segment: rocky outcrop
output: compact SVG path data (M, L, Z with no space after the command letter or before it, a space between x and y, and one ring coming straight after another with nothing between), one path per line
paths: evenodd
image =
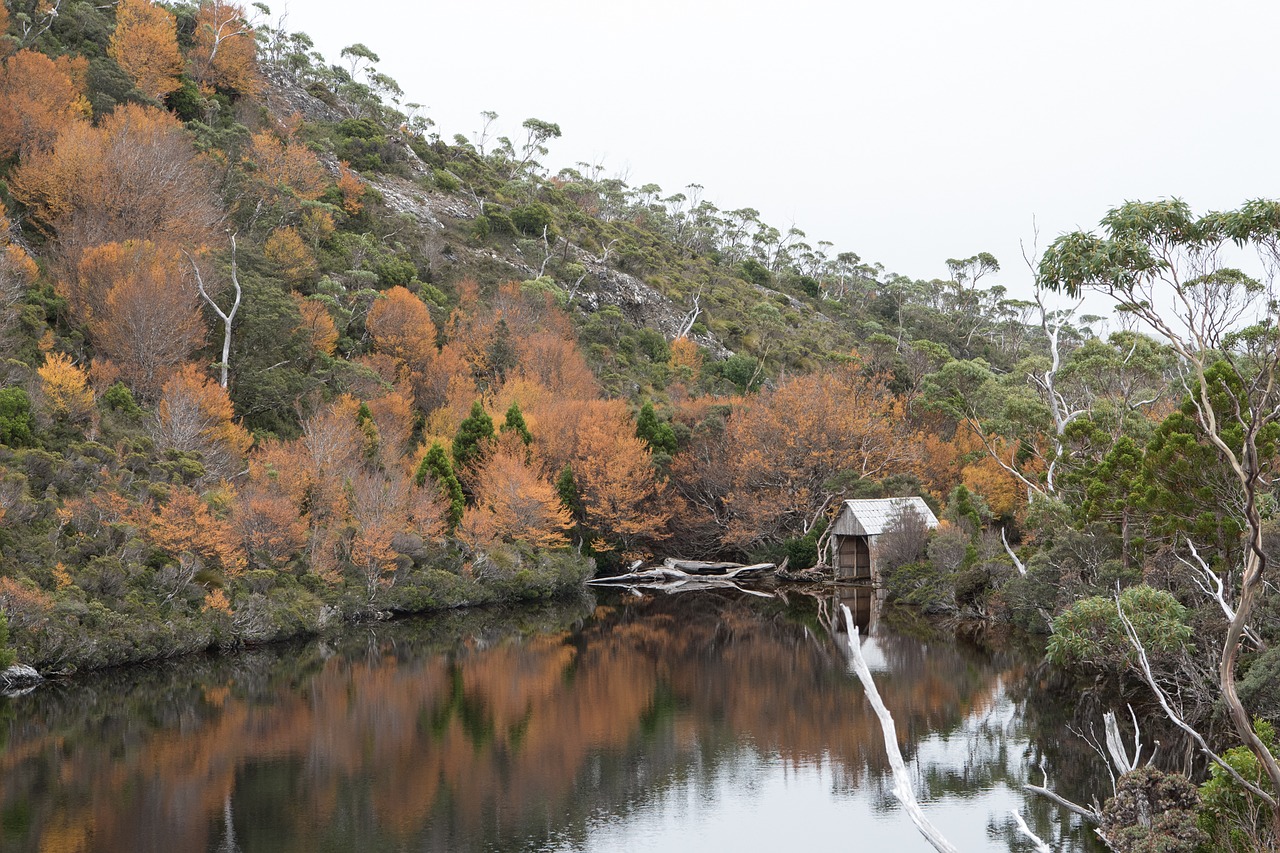
M432 171L402 136L392 133L388 138L403 150L407 175L381 173L358 176L377 191L390 214L411 218L422 230L429 256L440 257L446 248L455 258L466 255L491 268L494 264L510 269L512 278L526 279L536 277L542 260L525 257L515 243L480 248L459 246L445 237L450 225L473 220L482 212L477 203L463 195L455 195L434 190ZM573 307L584 312L594 312L605 306L616 306L631 323L653 328L671 340L685 327L690 308L678 305L643 280L610 266L588 251L572 244L567 252L588 271L586 277L573 293ZM338 121L345 117L341 110L295 82L282 70L268 68L265 73L268 83L266 98L272 112L282 115L299 114L307 121ZM709 332L691 336L717 360L734 354ZM322 154L323 165L333 174L338 174L337 157ZM574 282L558 282L568 291Z
M261 70L268 85L264 88L264 98L271 115L282 116L299 115L306 121L336 122L348 117L334 105L322 100L310 91L294 82L289 73L265 63Z

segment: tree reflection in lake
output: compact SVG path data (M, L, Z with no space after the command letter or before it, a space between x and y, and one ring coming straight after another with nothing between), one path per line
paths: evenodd
M322 641L87 676L13 700L0 717L7 741L0 753L0 848L25 851L602 850L773 849L782 844L896 843L905 850L925 848L892 799L878 723L828 626L836 601L800 596L766 600L726 592L640 598L622 596L514 613L487 611L372 626ZM1101 767L1086 752L1052 715L1060 703L1038 702L1034 656L885 615L864 644L929 814L963 849L1019 850L1007 809L1020 808L1043 837L1067 834L1067 850L1085 850L1085 832L1046 804L1027 800L1019 790L1028 768L1043 752L1052 774L1073 786L1062 793L1085 798ZM863 591L852 599L864 628L876 612Z

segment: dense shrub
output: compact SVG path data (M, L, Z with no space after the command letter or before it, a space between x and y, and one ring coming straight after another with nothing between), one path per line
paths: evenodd
M15 447L27 446L32 442L34 423L30 398L25 390L17 387L0 388L0 443Z
M1105 804L1099 831L1117 853L1193 853L1204 839L1204 833L1197 827L1196 814L1199 798L1195 787L1186 777L1148 766L1123 774L1117 783L1116 795Z
M1077 602L1053 621L1053 634L1047 646L1047 658L1051 663L1064 667L1118 673L1136 664L1137 655L1124 630L1115 599L1102 596L1093 596ZM1119 604L1149 655L1159 656L1176 654L1191 645L1192 629L1187 623L1187 610L1168 592L1140 584L1124 590L1119 597Z

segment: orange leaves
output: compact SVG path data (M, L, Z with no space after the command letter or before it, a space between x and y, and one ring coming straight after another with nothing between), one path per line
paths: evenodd
M1004 468L989 454L984 454L981 458L963 469L963 485L984 497L993 513L997 516L1011 515L1027 503L1027 488Z
M255 484L238 494L231 520L231 528L244 551L254 565L275 569L283 567L303 548L307 540L307 527L293 503L285 496L274 492L260 484Z
M658 482L647 445L634 435L635 426L624 402L617 400L569 400L547 397L539 404L522 404L537 427L534 446L549 474L557 474L567 465L571 466L586 515L586 525L604 538L597 547L607 548L615 544L629 552L641 549L662 538L669 515L664 490Z
M501 446L488 457L475 478L474 488L476 499L475 505L465 511L459 529L460 537L473 547L483 549L499 542L522 541L536 547L558 547L566 543L564 532L573 521L553 488L527 460L522 447Z
M256 45L253 32L240 6L220 0L204 0L197 13L193 44L188 62L191 75L205 93L217 89L247 94L253 94L261 87L256 63Z
M146 539L155 547L175 559L186 553L194 554L206 561L215 561L226 572L233 575L241 572L244 566L243 559L235 545L234 537L227 523L214 515L195 492L186 488L175 488L159 509L149 505L139 510L137 521Z
M671 341L670 350L669 364L676 378L683 382L692 384L697 382L700 376L703 360L703 356L696 343L683 336Z
M183 64L177 41L176 18L165 8L148 0L121 0L116 11L116 27L108 43L108 54L133 81L136 87L148 97L158 99L179 88L179 77Z
M0 159L20 152L24 156L50 148L62 130L69 125L83 123L90 113L89 105L82 93L87 61L82 58L59 57L56 61L37 51L22 50L7 59L0 68Z
M363 196L365 192L365 185L351 170L347 161L341 161L337 187L341 195L343 209L349 216L355 216L363 210Z
M398 365L398 379L406 382L413 388L416 401L421 409L429 411L439 405L447 392L448 372L440 369L436 344L436 327L425 304L405 288L398 286L390 289L373 303L366 321L366 327L378 352L395 360Z
M307 335L314 350L319 353L333 356L338 338L336 326L327 308L321 301L314 299L306 299L294 293L293 297L302 319L301 327Z
M202 243L219 216L208 178L179 119L162 110L131 104L119 106L95 127L82 122L66 125L51 148L31 155L13 172L12 193L27 206L34 222L48 233L56 233L64 247L77 251L92 245L136 239L193 247Z
M211 476L226 478L238 472L253 439L247 431L233 422L233 408L226 390L208 378L194 365L188 365L164 383L155 430L155 439L160 448L198 454L206 470Z
M825 485L835 474L846 473L877 480L892 474L916 472L917 449L906 427L901 402L889 391L884 376L865 377L855 365L842 365L827 373L792 378L776 388L750 399L728 419L721 455L706 461L711 468L721 468L728 474L729 486L725 499L731 517L724 540L743 549L762 539L777 538L799 531L824 501ZM706 471L709 477L719 476L719 470Z
M423 371L428 367L436 352L436 327L425 304L404 287L397 286L390 289L372 304L368 315L366 326L378 351L399 359L410 371Z
M86 420L92 415L94 404L94 395L88 384L88 377L85 371L75 365L69 357L60 353L47 354L44 365L37 370L40 379L45 406L53 417L74 422Z
M107 243L84 252L75 278L61 288L76 318L87 324L100 354L111 361L123 380L143 396L154 397L173 373L205 339L205 329L197 291L188 279L188 272L172 249L162 249L152 242Z
M301 238L296 228L290 226L277 229L266 239L264 246L264 252L267 257L279 265L281 275L291 286L297 286L313 276L317 268L316 258L311 250Z
M371 597L390 578L386 575L396 567L395 538L412 532L431 539L442 534L444 505L435 490L414 487L407 445L412 423L410 404L405 397L392 393L363 404L374 423L362 423L362 404L349 397L341 397L305 421L302 439L286 444L268 443L250 465L250 490L261 496L259 505L243 517L242 529L252 554L262 552L278 560L298 542L292 533L278 546L272 545L264 526L269 515L290 520L289 508L293 507L292 525L305 507L302 523L309 526L307 550L313 572L332 580L345 557L364 579ZM377 436L375 452L369 454L369 438ZM266 496L276 496L277 502L269 505Z
M520 363L519 373L535 380L554 394L565 399L593 399L600 395L599 384L572 339L549 331L539 331L517 338L515 345Z
M246 160L252 163L265 200L272 204L286 198L313 200L319 198L328 184L328 176L316 155L303 144L293 141L283 142L268 130L252 135Z

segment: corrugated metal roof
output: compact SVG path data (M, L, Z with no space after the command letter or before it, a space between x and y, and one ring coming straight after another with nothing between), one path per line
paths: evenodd
M924 520L927 527L931 529L937 527L939 521L921 497L901 497L901 498L845 500L840 515L836 518L834 533L841 535L879 535L897 519L901 511L909 507L915 510Z

